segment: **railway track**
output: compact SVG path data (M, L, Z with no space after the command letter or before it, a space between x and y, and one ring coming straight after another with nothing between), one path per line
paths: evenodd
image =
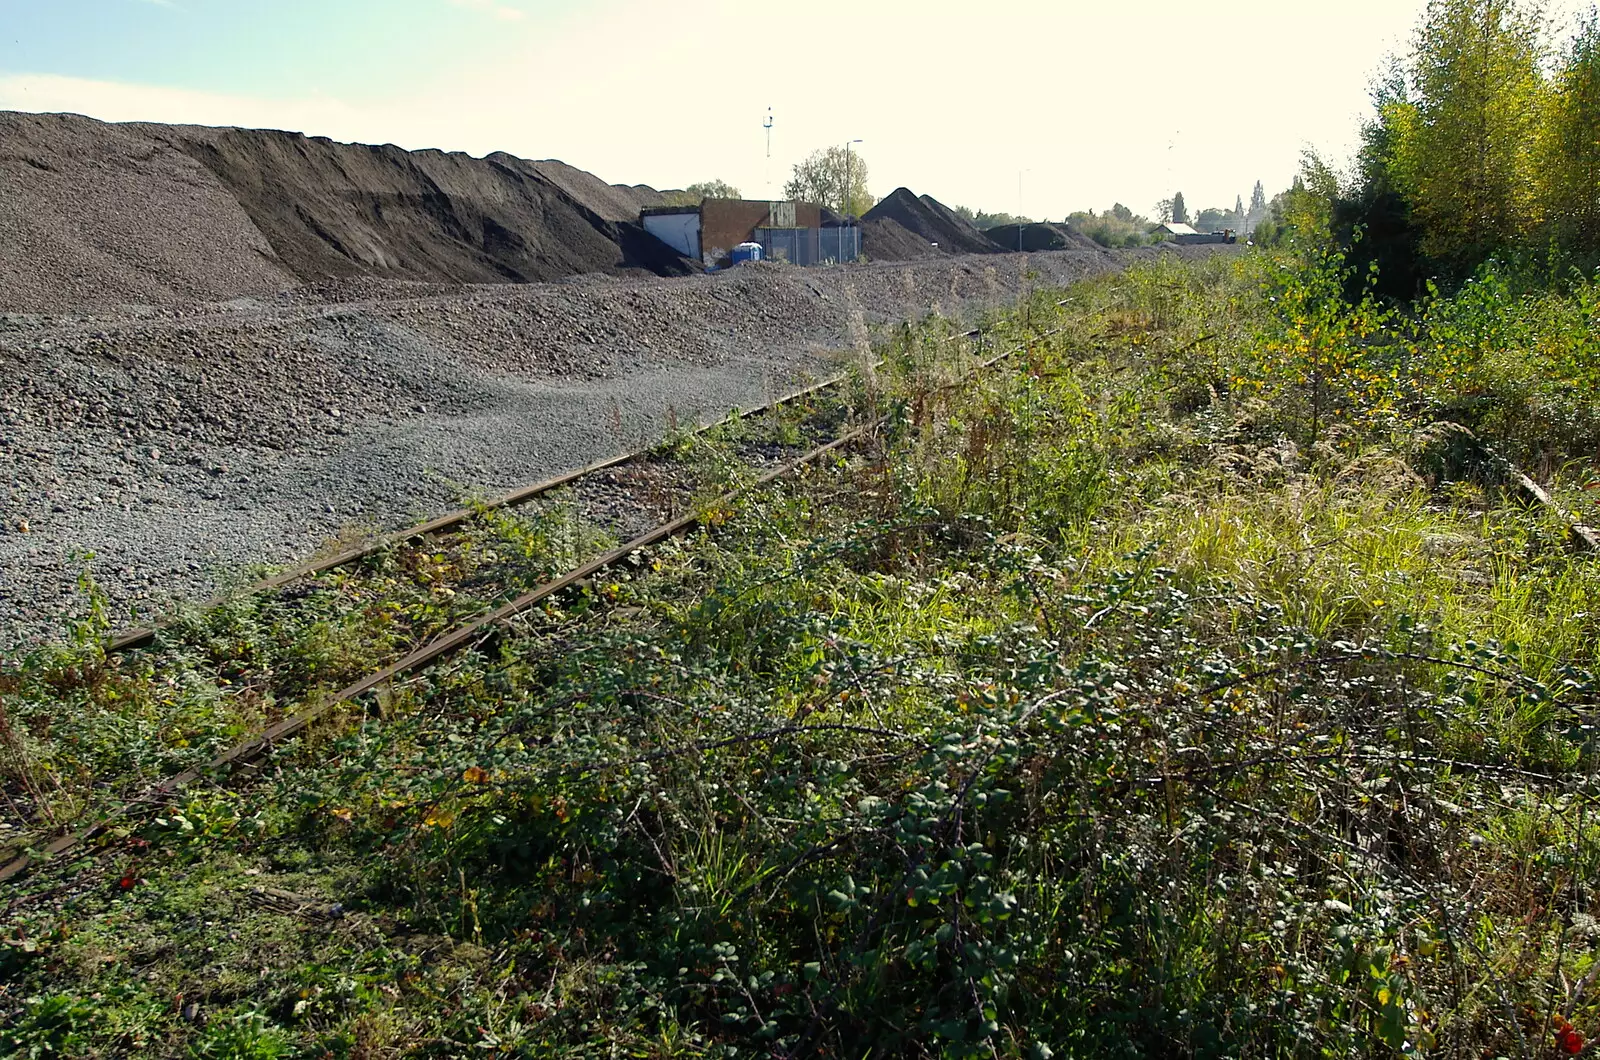
M458 528L480 516L482 512L515 507L552 493L599 472L641 460L649 455L649 448L621 453L578 469L519 488L471 508L461 508L372 539L364 543L287 569L225 596L215 596L199 605L202 611L241 597L277 590L332 570L353 565L385 550ZM105 650L112 654L148 647L173 620L169 618L116 632L106 641ZM763 405L737 412L737 418L745 419L776 410L838 386L844 377L837 376L792 392Z
M293 738L342 706L483 640L510 620L638 553L700 525L702 515L693 510L670 516L520 591L410 648L396 658L266 726L204 762L183 769L121 802L89 825L51 839L36 850L21 850L13 844L11 859L0 868L0 882L15 879L43 859L56 857L85 844L114 826L169 803L174 796L196 782L249 769L281 742ZM463 508L264 579L244 591L246 595L271 592L361 562L387 550L457 531L489 512L522 505L625 466L648 464L653 451L643 450L619 455L578 470L535 483L473 508ZM868 436L884 421L875 419L812 445L715 497L712 506L730 506L751 490L763 488ZM796 406L843 383L843 377L836 377L791 393L762 406L737 413L738 421ZM168 623L160 623L119 633L106 646L109 652L125 652L152 646ZM1552 503L1527 477L1508 465L1511 480L1546 504ZM978 362L966 378L990 368L1025 348L1018 346ZM1573 523L1573 532L1583 546L1595 547L1593 529ZM951 338L973 339L978 333L968 332Z
M701 524L700 510L691 510L666 519L544 580L435 636L383 666L263 728L202 763L192 765L118 803L88 825L55 837L35 848L12 843L8 861L0 868L0 882L13 880L37 864L79 848L114 827L167 804L179 792L197 782L250 768L281 742L294 737L344 705L479 642L512 619L638 553ZM518 489L479 506L457 510L263 579L233 596L209 601L202 608L278 590L360 563L395 547L426 543L467 526L486 513L526 504L628 465L647 465L654 451L641 449ZM730 506L748 492L766 487L863 439L883 424L882 418L844 429L715 497L709 507ZM740 411L734 419L748 421L764 413L801 408L804 402L841 385L847 378L843 374L791 393L757 408ZM104 646L112 654L151 648L175 622L170 619L115 634ZM968 373L968 379L1021 351L1020 346L981 361ZM952 339L978 339L978 331L956 334Z
M346 687L326 699L277 722L202 765L192 766L118 808L114 813L91 826L50 841L40 852L47 859L79 846L140 809L156 807L193 782L253 763L268 752L277 742L297 735L316 721L363 694L466 647L516 615L651 546L700 525L701 517L693 512L657 526L543 584L420 647L400 659ZM761 488L856 441L881 424L882 420L854 429L757 478L751 485L724 493L718 500L730 504L750 489ZM14 878L34 864L38 856L24 852L0 868L0 882Z
M214 596L198 605L203 611L233 600L283 588L326 572L355 564L385 550L463 526L487 511L511 508L533 501L602 471L640 461L650 455L650 447L621 453L572 471L533 483L469 508L460 508L321 558L312 559L225 595ZM745 420L789 406L840 386L847 377L843 373L791 392L762 405L737 411L736 419ZM104 647L109 655L148 647L173 620L169 617L143 626L129 627L111 635ZM974 328L949 338L981 341L982 331ZM695 433L702 433L714 424L701 426Z

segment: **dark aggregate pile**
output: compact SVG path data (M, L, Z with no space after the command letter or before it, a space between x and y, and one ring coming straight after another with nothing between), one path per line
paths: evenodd
M1074 231L1066 224L1043 222L1035 222L1021 225L1011 224L984 229L984 235L999 246L1009 250L1024 252L1036 252L1073 249L1091 251L1102 249L1090 238Z
M881 217L873 220L863 219L861 223L863 252L868 259L874 261L910 261L947 256L947 252L943 251L890 218Z
M644 185L610 185L590 173L558 160L523 161L502 153L491 156L491 160L505 160L531 168L542 177L558 187L580 205L607 220L636 222L643 208L662 205L666 201L664 193Z
M955 212L929 196L919 196L901 186L863 215L863 222L889 221L947 254L977 254L1002 252L1005 248L997 244Z
M168 303L191 299L225 299L252 292L270 292L295 281L236 199L195 159L130 127L109 125L74 116L0 113L0 310L42 310L136 303Z
M75 115L0 114L0 311L49 311L269 295L293 284L368 277L454 284L546 281L586 273L686 274L693 266L637 225L638 208L664 201L652 188L609 185L562 162L529 161L501 153L480 160L464 154L347 144L285 132L145 124L112 125Z
M486 283L543 281L583 273L636 269L663 274L688 273L690 264L642 230L636 220L608 220L624 195L598 192L598 180L499 152L481 160L462 153L347 144L285 132L145 125L139 129L195 157L235 196L290 273L303 280L372 275L401 279Z

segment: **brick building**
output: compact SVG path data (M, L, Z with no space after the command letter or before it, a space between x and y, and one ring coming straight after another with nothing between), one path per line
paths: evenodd
M711 198L696 206L646 208L641 213L641 222L648 231L683 254L710 267L726 267L734 248L747 241L762 244L765 258L809 266L829 261L854 261L860 254L859 227L818 205L803 202L724 199Z

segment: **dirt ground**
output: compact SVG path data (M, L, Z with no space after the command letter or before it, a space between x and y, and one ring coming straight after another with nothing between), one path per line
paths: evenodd
M60 632L65 618L84 609L77 576L91 570L120 616L158 611L240 581L252 565L291 563L343 534L395 528L454 506L464 495L498 493L649 442L669 428L755 405L828 373L871 331L930 311L972 317L1039 284L1060 284L1120 266L1110 254L1067 251L805 269L765 264L682 278L588 276L540 285L410 284L368 280L293 289L273 298L57 314L0 314L0 445L8 472L0 484L0 650Z

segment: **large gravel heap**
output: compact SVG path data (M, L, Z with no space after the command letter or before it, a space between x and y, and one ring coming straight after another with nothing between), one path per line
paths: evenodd
M660 196L650 188L610 185L563 163L343 145L284 133L102 124L82 117L0 114L0 521L0 652L61 632L63 620L84 606L73 585L91 569L124 620L241 583L252 565L296 561L337 537L394 528L452 506L471 493L494 494L649 442L668 428L762 403L857 356L870 329L941 309L954 317L1012 302L1033 283L1063 283L1120 264L1100 248L809 269L757 264L714 275L690 274L686 264L627 219ZM921 223L945 231L954 215L913 197ZM922 237L901 228L899 237L911 251Z
M296 280L233 195L198 161L131 127L107 125L72 116L36 116L0 112L0 310L48 310L123 303L166 303L191 298L228 298L251 292L272 292Z
M558 161L533 162L500 153L481 160L464 154L347 144L285 132L141 124L113 125L74 115L0 114L0 310L42 311L232 298L273 293L293 283L358 277L447 282L530 282L588 273L685 274L692 266L637 225L638 209L663 202L662 194L645 187L614 186Z
M1093 240L1063 223L1032 222L1022 225L1010 224L984 229L984 235L999 246L1011 250L1031 252L1073 249L1092 251L1099 246Z
M1002 252L1007 249L997 244L959 215L931 196L919 196L901 186L863 215L863 221L897 233L903 231L947 254L977 254ZM868 252L870 256L873 232L869 229L867 234Z
M0 313L0 447L8 473L0 482L0 651L37 636L57 635L63 618L82 606L73 582L91 568L122 614L160 610L240 581L251 563L289 563L350 532L393 528L448 508L470 493L494 494L644 443L668 427L755 405L832 371L869 329L939 308L956 315L1011 302L1030 284L1065 282L1109 267L1101 254L1060 253L805 269L766 264L679 278L586 276L549 284L448 285L360 281L296 288L273 298L45 315Z

